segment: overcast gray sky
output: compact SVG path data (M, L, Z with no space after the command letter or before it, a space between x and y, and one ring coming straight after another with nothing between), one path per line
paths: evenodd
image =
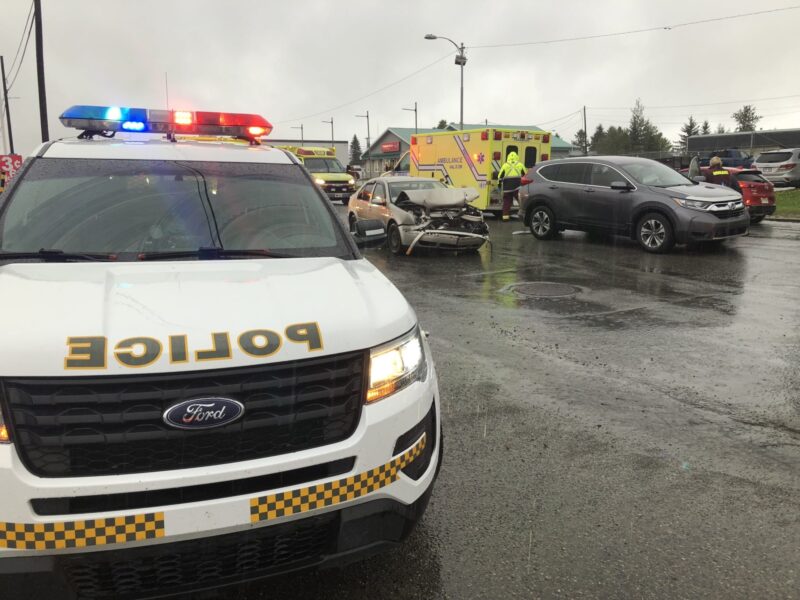
M72 104L124 105L157 108L165 106L164 73L168 71L171 108L261 113L275 125L274 137L298 137L292 126L304 125L306 138L329 138L331 128L321 121L333 116L337 139L366 138L366 122L354 116L370 110L372 138L389 126L413 126L413 114L400 109L419 103L420 126L434 126L440 118L459 121L459 72L450 56L380 93L359 99L444 57L453 47L444 40L427 41L422 38L429 31L472 46L508 42L525 42L617 32L794 5L792 0L775 1L729 0L723 3L692 0L547 0L504 2L409 0L401 2L358 0L227 0L43 0L44 45L51 138L73 135L59 125L58 114ZM673 140L689 114L731 127L730 114L748 99L758 107L763 129L800 127L800 84L796 43L800 10L626 36L545 45L469 49L465 77L465 121L541 125L571 139L581 125L578 110L587 105L590 133L598 123L623 125L636 98L642 98L648 116ZM33 38L10 96L17 152L29 153L40 140ZM2 0L0 50L9 66L23 30L31 0ZM705 106L660 108L688 104Z

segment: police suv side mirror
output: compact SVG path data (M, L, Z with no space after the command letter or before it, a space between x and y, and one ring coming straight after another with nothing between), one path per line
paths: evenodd
M613 181L610 186L612 190L624 191L628 191L632 189L631 184L626 181Z
M354 225L354 230L351 234L356 244L359 248L365 248L381 246L386 241L387 237L386 230L382 221L378 220L357 220Z

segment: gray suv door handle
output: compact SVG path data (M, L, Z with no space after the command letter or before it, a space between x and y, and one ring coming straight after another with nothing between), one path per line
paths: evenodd
M585 188L585 191L588 193L593 193L596 191L592 188Z
M547 187L550 189L559 189L559 186L557 185L552 184Z

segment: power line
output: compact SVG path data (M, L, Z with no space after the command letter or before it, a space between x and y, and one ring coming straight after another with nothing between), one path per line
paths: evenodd
M34 6L33 2L31 2L30 9L25 22L17 49L11 64L9 67L9 74L13 71L22 46L23 40L25 39L26 31L29 28Z
M722 21L737 19L753 16L800 9L800 5L794 5L788 7L717 17L681 23L610 33L547 40L524 42L492 44L471 46L467 49L478 49L493 48L514 47L536 45L542 45L623 36L663 30L668 31L679 28Z
M456 52L449 52L449 53L430 63L405 76L365 95L332 108L330 108L311 114L300 117L275 122L275 124L281 124L288 123L315 117L322 115L327 114L354 104L388 89L411 78L425 70L429 69L447 58L453 56Z
M33 29L34 20L31 20L27 35L20 60L17 66L16 72L13 76L13 78L6 88L10 92L21 70L24 60L27 49Z
M800 95L783 96L766 98L757 98L733 100L720 102L703 103L695 104L673 105L663 105L657 106L645 105L646 109L688 108L696 107L713 106L729 104L734 104L750 102L759 102L776 100L800 98ZM594 110L630 110L632 107L597 107L587 106L587 108Z

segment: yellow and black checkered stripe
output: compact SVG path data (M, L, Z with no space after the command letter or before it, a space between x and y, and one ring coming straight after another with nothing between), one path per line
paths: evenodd
M43 523L16 523L0 522L0 548L27 550L54 550L89 547L146 540L165 537L164 512L155 513L131 515L113 518L79 521Z
M424 434L411 448L388 463L357 475L330 482L309 487L292 490L276 494L250 499L251 522L267 521L282 517L303 513L358 498L382 488L398 479L400 471L420 456L426 446L426 437Z

